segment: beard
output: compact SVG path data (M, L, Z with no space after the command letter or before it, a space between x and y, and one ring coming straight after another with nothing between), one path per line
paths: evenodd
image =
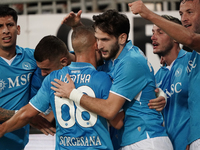
M160 58L162 55L163 57L167 55L172 51L170 50L174 47L173 46L172 44L168 44L167 47L163 48L164 50L158 52L154 52L154 54L158 54Z
M119 45L117 41L115 44L113 44L110 51L107 52L109 52L109 56L107 57L102 56L103 59L106 60L114 59L119 51Z

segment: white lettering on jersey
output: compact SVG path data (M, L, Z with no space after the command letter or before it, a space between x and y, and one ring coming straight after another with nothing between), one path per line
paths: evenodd
M75 75L70 75L70 76L74 83L89 83L90 81L91 75L89 74L79 74Z
M64 136L60 136L60 140L59 144L65 146L98 146L102 145L100 140L99 136L92 136L86 137L88 136L82 137L72 137Z
M79 74L75 75L70 75L70 76L74 83L89 83L90 81L91 75L89 74ZM65 76L63 80L65 82L67 83L68 82L66 76ZM63 78L61 74L60 80L62 80L62 79Z
M97 114L91 112L85 109L79 105L76 104L72 101L71 100L62 98L55 96L55 102L56 114L59 125L64 128L71 128L76 123L77 123L81 126L87 128L92 127L96 124L97 120ZM76 89L78 89L84 93L92 97L95 97L95 94L93 90L88 86L82 86L78 88ZM62 116L62 107L63 105L67 105L70 109L69 108L70 119L68 120L64 120ZM82 117L82 113L84 112L87 112L90 116L91 117L87 120L84 120ZM76 110L74 105L74 104L76 105Z
M191 72L193 68L194 68L198 65L196 64L195 63L196 58L193 59L195 60L190 60L188 63L187 69L187 73Z
M175 93L180 93L182 90L181 86L182 88L182 83L180 82L175 83L177 84L172 84L171 87L171 92L169 92L166 88L165 93L166 93L168 98L170 97Z
M32 73L27 73L29 74L23 74L20 76L16 76L15 79L9 78L6 79L9 81L4 81L2 80L4 79L0 80L0 92L1 92L5 89L7 84L8 84L8 88L18 87L21 86L26 85L29 81L30 83L30 80ZM6 83L7 82L9 83Z

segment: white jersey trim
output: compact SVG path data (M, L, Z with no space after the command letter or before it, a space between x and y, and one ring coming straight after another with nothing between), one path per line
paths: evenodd
M1 57L4 61L8 63L9 67L15 58L17 56L15 55L14 57L9 60L3 57Z
M114 94L124 98L125 99L129 101L133 101L129 99L124 96L110 90L110 92Z
M29 103L33 108L42 113L45 113L35 107L30 101Z

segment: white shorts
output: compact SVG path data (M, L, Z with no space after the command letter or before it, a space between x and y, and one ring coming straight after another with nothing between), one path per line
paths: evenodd
M166 137L160 137L150 138L137 142L133 144L122 147L120 150L173 150L173 147L171 142L169 138L165 136Z
M200 150L200 139L198 139L196 140L190 144L190 146L189 150Z

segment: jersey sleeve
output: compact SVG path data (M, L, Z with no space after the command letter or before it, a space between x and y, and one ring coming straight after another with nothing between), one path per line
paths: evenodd
M42 82L44 79L44 78L41 74L41 69L37 67L37 68L33 74L32 78L31 79L31 88L30 99L34 96L35 96L37 92L40 88L42 84Z
M140 59L129 57L131 58L127 58L125 61L121 62L117 69L115 73L116 73L111 89L111 92L121 96L130 101L146 86L147 82L146 76L147 70L145 70L147 65L148 64L144 64L144 62L140 61Z
M102 90L101 93L101 98L103 99L107 99L109 94L110 89L112 84L111 79L107 73L102 72L102 75L101 76L105 77L103 78L100 86Z
M50 104L50 98L51 84L50 75L48 75L44 80L41 87L35 96L31 99L29 103L36 109L41 112L44 112L49 108Z

